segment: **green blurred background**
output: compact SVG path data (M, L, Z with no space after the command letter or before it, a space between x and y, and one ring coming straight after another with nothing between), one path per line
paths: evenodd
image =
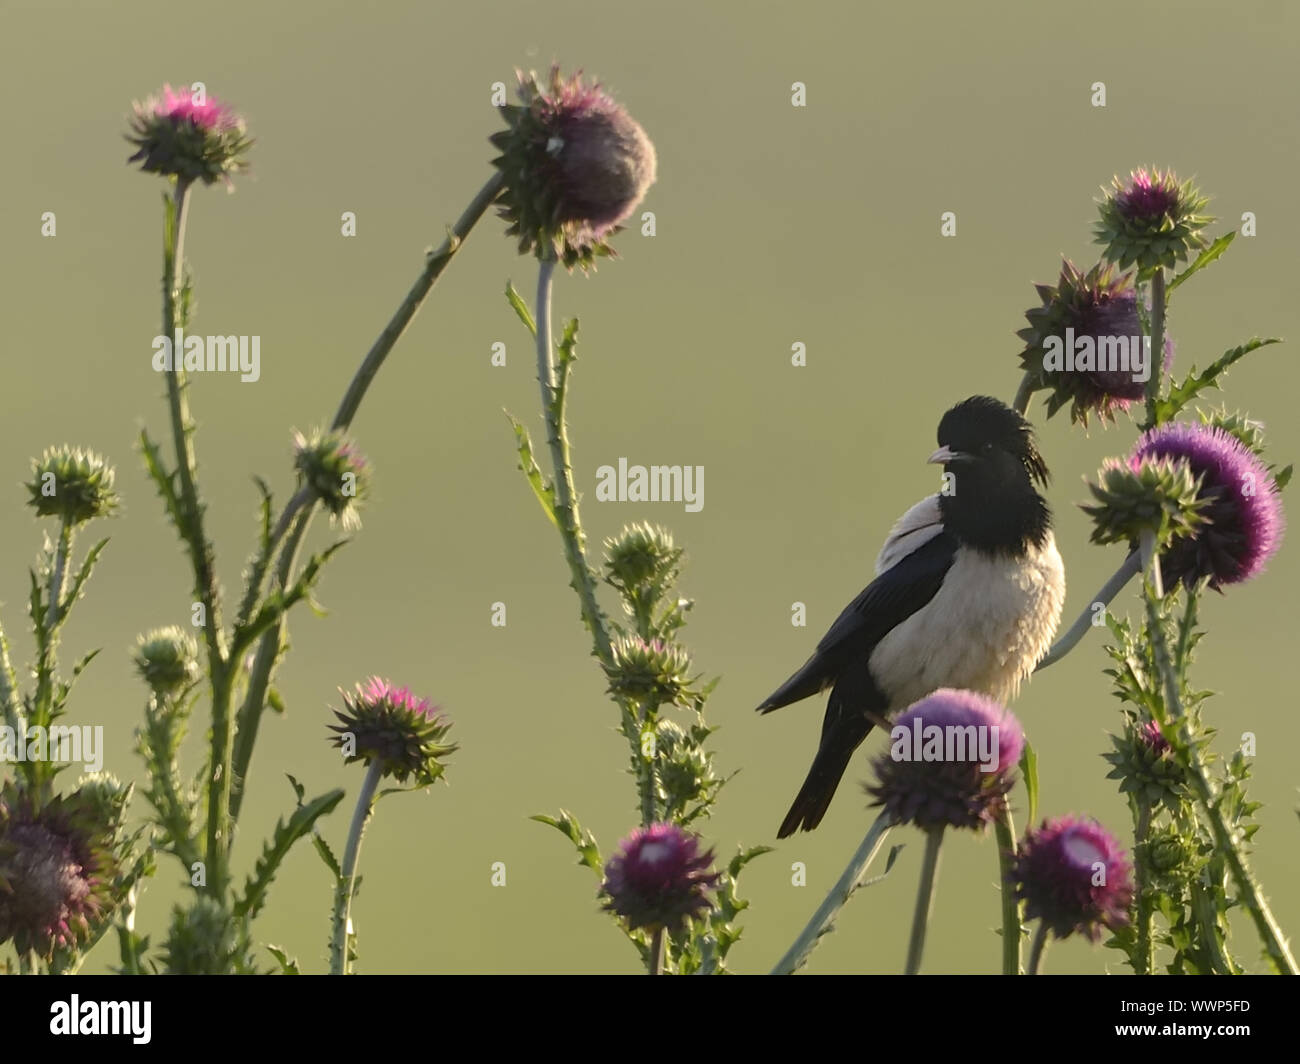
M683 589L697 604L685 636L700 669L723 678L711 703L720 767L738 771L706 833L721 855L772 837L815 749L823 704L809 702L761 720L752 707L804 659L828 623L865 582L890 521L937 483L926 458L940 413L970 393L1014 394L1020 316L1066 255L1090 264L1094 196L1113 173L1153 162L1199 178L1224 231L1254 210L1259 231L1176 296L1171 324L1180 372L1255 334L1300 337L1294 296L1298 9L1288 4L713 4L507 3L80 4L4 2L0 50L4 167L0 264L7 346L0 392L0 603L16 662L31 660L23 607L41 530L23 503L29 456L62 441L99 448L116 462L126 511L64 638L64 660L105 647L74 694L72 722L105 725L108 771L134 779L133 732L144 698L125 651L141 629L188 620L189 570L134 449L140 427L168 436L161 383L148 364L159 313L161 179L128 169L123 132L132 99L195 79L242 110L256 139L251 176L195 195L186 252L197 281L195 332L261 335L262 380L197 377L192 390L202 482L228 599L252 546L256 472L288 498L290 430L328 421L358 362L451 222L489 174L492 83L555 61L601 76L656 141L660 177L647 198L658 235L622 234L620 261L557 284L556 314L583 319L570 419L591 545L637 518L666 523L689 550ZM366 839L356 914L363 972L635 972L635 953L597 908L593 880L559 836L526 816L570 808L609 850L635 822L634 795L556 539L519 474L503 407L539 426L535 368L525 335L501 295L507 277L530 292L535 273L491 218L483 222L385 366L353 426L378 478L362 531L323 576L324 619L300 609L279 683L290 711L264 721L236 852L241 876L277 817L293 806L287 771L316 793L341 784L350 794L323 829L339 849L362 770L343 767L323 739L337 688L378 672L445 706L461 746L443 787L384 801ZM1248 729L1259 736L1252 795L1264 802L1255 864L1285 928L1300 929L1294 674L1300 552L1287 543L1264 577L1206 602L1198 681L1224 693L1206 707L1223 751ZM1040 756L1044 813L1089 812L1128 837L1128 813L1100 757L1118 717L1097 635L1027 688L1015 706ZM751 905L734 967L765 972L803 926L868 826L859 755L824 825L753 864L741 883ZM962 835L946 845L925 969L984 973L999 962L994 842ZM1060 417L1042 427L1073 618L1119 561L1121 552L1088 546L1082 478L1133 441L1132 424L1085 434ZM898 972L903 961L921 848L912 836L892 875L852 903L810 970ZM257 933L323 970L331 883L306 844L287 861ZM1262 350L1230 374L1229 400L1267 423L1274 461L1300 456L1293 346ZM706 466L705 509L595 502L595 468L618 460ZM166 859L142 900L140 923L159 941L178 890L176 863ZM1123 971L1118 954L1071 941L1048 955L1053 972ZM1240 925L1235 950L1258 968L1254 934ZM57 238L40 237L41 212L57 212ZM790 626L793 601L808 603L808 628ZM507 603L508 627L490 626L492 602ZM945 210L958 214L956 238L938 235ZM339 236L345 210L357 212L358 236ZM807 108L791 107L792 82L807 83ZM790 367L793 342L807 344L807 368ZM489 365L493 342L507 343L507 367ZM1108 106L1090 106L1092 82L1106 83ZM87 968L116 963L107 940ZM807 863L807 887L791 885L794 861ZM495 861L506 862L507 886L490 886ZM198 733L186 745L190 769L202 756Z

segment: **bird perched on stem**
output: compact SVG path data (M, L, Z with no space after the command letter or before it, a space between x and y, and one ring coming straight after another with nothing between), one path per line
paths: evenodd
M939 448L927 460L944 466L943 489L910 508L894 526L876 562L876 578L840 613L809 660L757 708L764 714L830 689L819 747L809 773L777 833L780 838L819 826L854 752L876 723L940 688L966 688L1006 703L1048 650L1060 620L1065 594L1064 568L1051 529L1049 507L1034 485L1046 486L1049 474L1026 419L991 396L974 396L946 411L937 429Z

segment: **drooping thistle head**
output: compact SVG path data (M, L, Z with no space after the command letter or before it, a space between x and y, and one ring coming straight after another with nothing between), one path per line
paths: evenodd
M229 186L231 176L247 168L246 154L253 142L247 135L243 118L212 96L184 87L174 90L167 84L160 93L135 104L127 140L137 148L127 162L139 162L143 171L162 174L187 183L200 181L209 185L221 179Z
M565 81L553 66L547 86L540 85L536 74L518 72L520 104L500 107L508 128L489 138L502 154L493 161L506 179L500 200L502 217L509 221L508 235L517 237L520 253L555 258L567 268L592 269L596 257L614 255L608 239L637 207L657 175L655 148L639 124L597 84L585 85L580 73Z
M1022 726L1005 708L983 695L965 690L941 689L913 704L892 722L890 750L874 762L876 781L865 788L895 824L911 823L924 830L951 827L981 829L1001 814L1024 743Z
M1159 267L1172 267L1208 244L1200 232L1214 219L1201 215L1208 202L1190 181L1180 182L1172 171L1138 169L1125 180L1115 177L1099 206L1100 219L1095 228L1095 242L1105 247L1105 257L1123 269L1135 264L1145 274Z
M334 711L341 724L329 726L335 734L330 741L344 752L346 763L379 761L382 775L404 782L412 776L419 786L428 786L445 773L443 760L459 747L442 742L451 724L429 700L418 698L406 687L399 687L374 676L363 685L358 684L353 692L342 691L344 711Z
M370 465L347 434L336 431L323 432L315 429L309 436L295 430L293 437L296 469L305 485L346 531L360 526L359 507L370 492Z
M697 917L709 910L721 874L709 871L714 856L711 850L700 854L698 837L675 824L657 823L634 831L621 842L617 853L606 863L601 891L605 909L621 917L630 929L663 927L672 933L680 930L686 919Z
M1026 344L1020 356L1023 369L1031 375L1035 390L1048 389L1047 417L1069 404L1072 421L1087 424L1089 413L1095 413L1103 420L1113 420L1117 410L1122 410L1145 395L1146 379L1156 371L1138 314L1137 291L1130 273L1118 275L1113 264L1097 263L1085 275L1066 258L1056 285L1036 284L1041 303L1025 312L1029 325L1016 333ZM1093 355L1085 364L1082 359L1060 362L1059 367L1048 355L1055 344L1063 355L1068 335L1091 342ZM1172 361L1175 346L1167 334L1164 340L1163 366L1167 369ZM1128 369L1103 368L1113 363L1127 363Z
M120 802L106 799L103 786L94 784L86 795L75 793L38 804L28 792L19 790L11 781L0 790L0 944L11 940L19 953L32 952L49 961L57 949L75 951L88 943L97 927L112 914L115 903L112 889L117 867L112 848L120 814Z
M26 486L30 496L28 501L39 516L56 516L75 526L96 518L111 516L120 508L120 498L114 490L115 471L103 457L94 452L64 445L46 449L42 456L32 461L32 475Z
M1096 943L1104 926L1113 930L1127 924L1134 893L1131 865L1116 839L1094 820L1070 816L1045 821L1040 829L1027 831L1014 860L1012 875L1018 898L1025 902L1027 920L1040 919L1058 939L1078 932Z

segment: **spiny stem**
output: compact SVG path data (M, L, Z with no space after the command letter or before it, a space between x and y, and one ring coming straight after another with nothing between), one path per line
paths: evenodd
M1016 896L1013 872L1016 849L1015 828L1010 810L1008 806L994 822L998 854L1002 917L1002 955L1004 975L1022 975L1021 960L1021 940L1022 934L1021 905Z
M1202 940L1208 953L1215 974L1226 975L1242 974L1225 950L1219 936L1218 914L1212 897L1206 886L1198 880L1191 884L1193 911L1200 927Z
M943 827L927 830L925 850L905 970L904 974L911 975L919 974L926 936L929 916L932 908L943 833Z
M888 817L882 813L873 823L844 871L802 932L772 970L771 975L792 975L803 966L821 938L831 930L836 916L860 885L863 877L882 845L892 825Z
M1040 965L1045 952L1048 936L1048 928L1044 920L1040 922L1033 939L1028 970L1029 975L1040 975Z
M504 189L504 176L497 172L485 183L449 230L443 243L427 256L420 275L361 362L338 407L332 428L341 431L349 428L372 381L401 336L476 225ZM246 778L274 666L284 638L288 618L282 617L261 637L250 676L248 692L238 713L238 730L232 772L241 782ZM303 537L317 502L311 494L301 490L294 495L277 521L274 540L284 537L275 575L281 589L288 587L297 564ZM235 791L231 807L231 821L238 819L243 793Z
M63 518L61 525L49 578L47 590L48 603L45 625L48 633L54 633L62 619L61 602L63 595L68 562L72 547L72 526L68 518Z
M539 267L536 310L538 373L548 444L552 459L557 516L576 590L581 601L584 619L591 631L598 656L605 667L613 666L612 642L596 596L596 579L585 558L585 539L579 515L566 425L559 407L559 396L553 351L551 298L556 259L549 257L541 260Z
M1160 393L1163 368L1163 350L1166 314L1166 279L1163 267L1157 267L1151 281L1151 334L1150 373L1146 386L1145 401L1146 417L1142 432L1157 426L1156 404Z
M1136 975L1152 975L1154 960L1152 890L1150 860L1150 824L1152 812L1150 805L1143 798L1136 798L1134 851L1136 888L1136 955L1134 969Z
M1096 594L1088 607L1084 609L1068 631L1060 637L1036 667L1035 671L1039 671L1059 661L1070 652L1090 629L1094 627L1095 605L1099 603L1106 607L1141 568L1139 552L1133 551Z
M369 764L353 815L346 844L341 876L337 885L333 918L333 936L331 946L331 974L338 975L350 974L351 970L347 947L351 908L362 839L374 802L375 793L382 773L383 759L376 756Z
M9 653L9 646L2 627L0 627L0 711L2 711L5 725L13 730L15 735L26 735L26 725L17 684L16 676ZM20 764L30 780L29 766L33 763L24 761Z
M1151 641L1157 668L1162 680L1166 714L1180 725L1179 759L1189 776L1201 810L1210 824L1217 849L1226 862L1237 888L1240 902L1249 912L1275 971L1294 975L1300 974L1300 970L1285 938L1248 864L1239 840L1226 823L1200 747L1190 733L1164 626L1158 605L1162 597L1159 557L1153 532L1143 532L1141 542L1148 573L1145 590L1148 636Z
M230 681L212 549L203 528L203 508L197 489L197 463L193 441L194 426L188 405L188 383L180 351L173 350L173 367L165 374L177 472L180 483L179 500L180 534L185 542L193 570L195 592L203 608L203 628L213 697L207 804L207 888L216 897L224 892L229 834L227 828L231 783L230 761L234 724L230 709ZM190 182L179 179L174 187L171 240L164 250L163 335L174 341L178 326L183 324L175 302L183 281L185 232L187 227Z
M535 312L538 378L549 451L551 456L556 518L571 576L571 585L579 597L581 614L592 637L596 655L606 671L614 667L613 645L606 620L597 600L597 581L585 553L585 536L580 519L564 407L568 383L557 375L553 346L552 323L552 295L556 260L550 256L540 259ZM632 704L619 698L624 731L629 743L636 774L643 827L655 821L656 810L653 762L641 756L640 733L642 723Z

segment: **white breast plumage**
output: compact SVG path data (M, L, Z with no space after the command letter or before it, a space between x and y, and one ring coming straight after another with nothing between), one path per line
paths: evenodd
M868 663L877 684L891 699L891 711L900 709L943 686L976 690L1004 704L1014 698L1022 682L1049 649L1061 617L1065 594L1064 567L1050 531L1042 547L1032 548L1024 558L993 557L961 546L938 592L928 604L889 633L875 648ZM882 562L910 538L923 542L938 533L921 509L932 501L928 499L908 512L896 527L880 556Z

